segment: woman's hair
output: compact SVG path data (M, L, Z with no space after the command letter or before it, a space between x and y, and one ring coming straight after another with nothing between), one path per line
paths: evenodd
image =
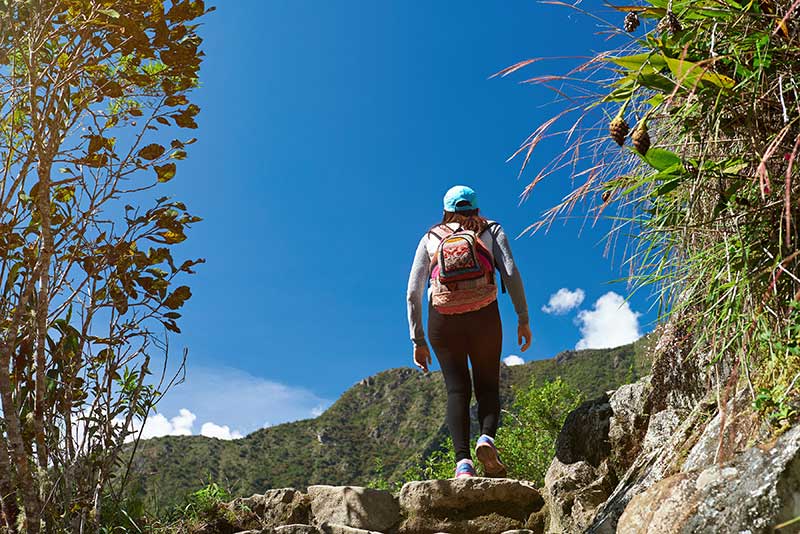
M488 220L480 215L478 209L456 212L444 211L441 224L445 224L453 222L460 224L462 228L473 231L478 234L482 233L489 224Z

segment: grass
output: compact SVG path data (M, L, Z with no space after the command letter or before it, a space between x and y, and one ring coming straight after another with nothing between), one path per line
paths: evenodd
M797 346L798 301L800 297L800 210L797 160L800 149L800 25L792 15L798 7L797 1L646 0L634 6L619 7L618 20L606 21L592 14L608 37L609 48L565 74L528 80L553 86L561 97L557 112L525 141L515 155L522 159L522 172L527 172L535 146L547 138L561 138L567 147L562 154L539 169L526 187L527 196L540 181L568 173L576 185L563 201L549 210L528 231L542 230L585 203L590 221L610 214L613 229L607 234L608 251L622 250L633 291L655 288L662 320L680 322L695 338L692 356L724 376L716 385L722 406L735 388L746 387L763 419L779 428L796 421L800 368ZM641 28L622 31L623 15L641 22ZM497 74L505 77L530 63L522 62Z

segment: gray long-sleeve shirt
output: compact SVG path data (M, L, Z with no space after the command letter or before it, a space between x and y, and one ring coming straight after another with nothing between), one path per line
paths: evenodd
M431 261L438 245L438 239L426 233L419 242L409 276L407 296L408 319L411 339L415 345L420 346L426 344L422 318L423 311L423 299L431 272ZM514 306L520 324L526 324L529 320L526 300L522 280L513 258L508 239L500 225L495 222L483 232L479 237L486 247L492 251L496 264ZM457 224L451 222L450 226L454 231L458 228Z

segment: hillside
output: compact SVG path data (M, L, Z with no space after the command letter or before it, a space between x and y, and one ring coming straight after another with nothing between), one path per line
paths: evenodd
M260 430L238 440L226 441L200 436L170 436L141 442L132 468L130 489L146 497L152 505L163 509L181 501L186 494L212 481L222 483L238 495L247 495L270 488L289 487L304 488L312 484L366 484L375 473L376 462L383 462L385 476L392 478L436 448L444 436L445 391L440 372L423 374L408 367L386 371L365 379L349 389L327 410L317 418L288 423ZM633 344L615 348L563 352L551 359L533 361L521 366L503 367L501 373L501 395L504 408L512 402L514 388L528 385L534 377L538 383L560 376L590 398L650 373L650 342L648 337Z

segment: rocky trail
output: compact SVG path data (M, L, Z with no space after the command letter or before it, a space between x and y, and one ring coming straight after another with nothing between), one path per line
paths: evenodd
M727 378L725 369L716 369L715 383L697 359L685 358L688 345L667 326L656 344L651 375L582 404L569 414L555 444L556 453L541 489L525 481L479 478L407 482L398 494L363 487L314 485L303 492L293 489L279 489L229 502L221 519L192 530L196 534L234 534L238 532L273 534L505 534L518 533L661 534L718 533L756 534L800 532L800 423L775 431L762 423L752 409L750 393L746 388L718 396Z

